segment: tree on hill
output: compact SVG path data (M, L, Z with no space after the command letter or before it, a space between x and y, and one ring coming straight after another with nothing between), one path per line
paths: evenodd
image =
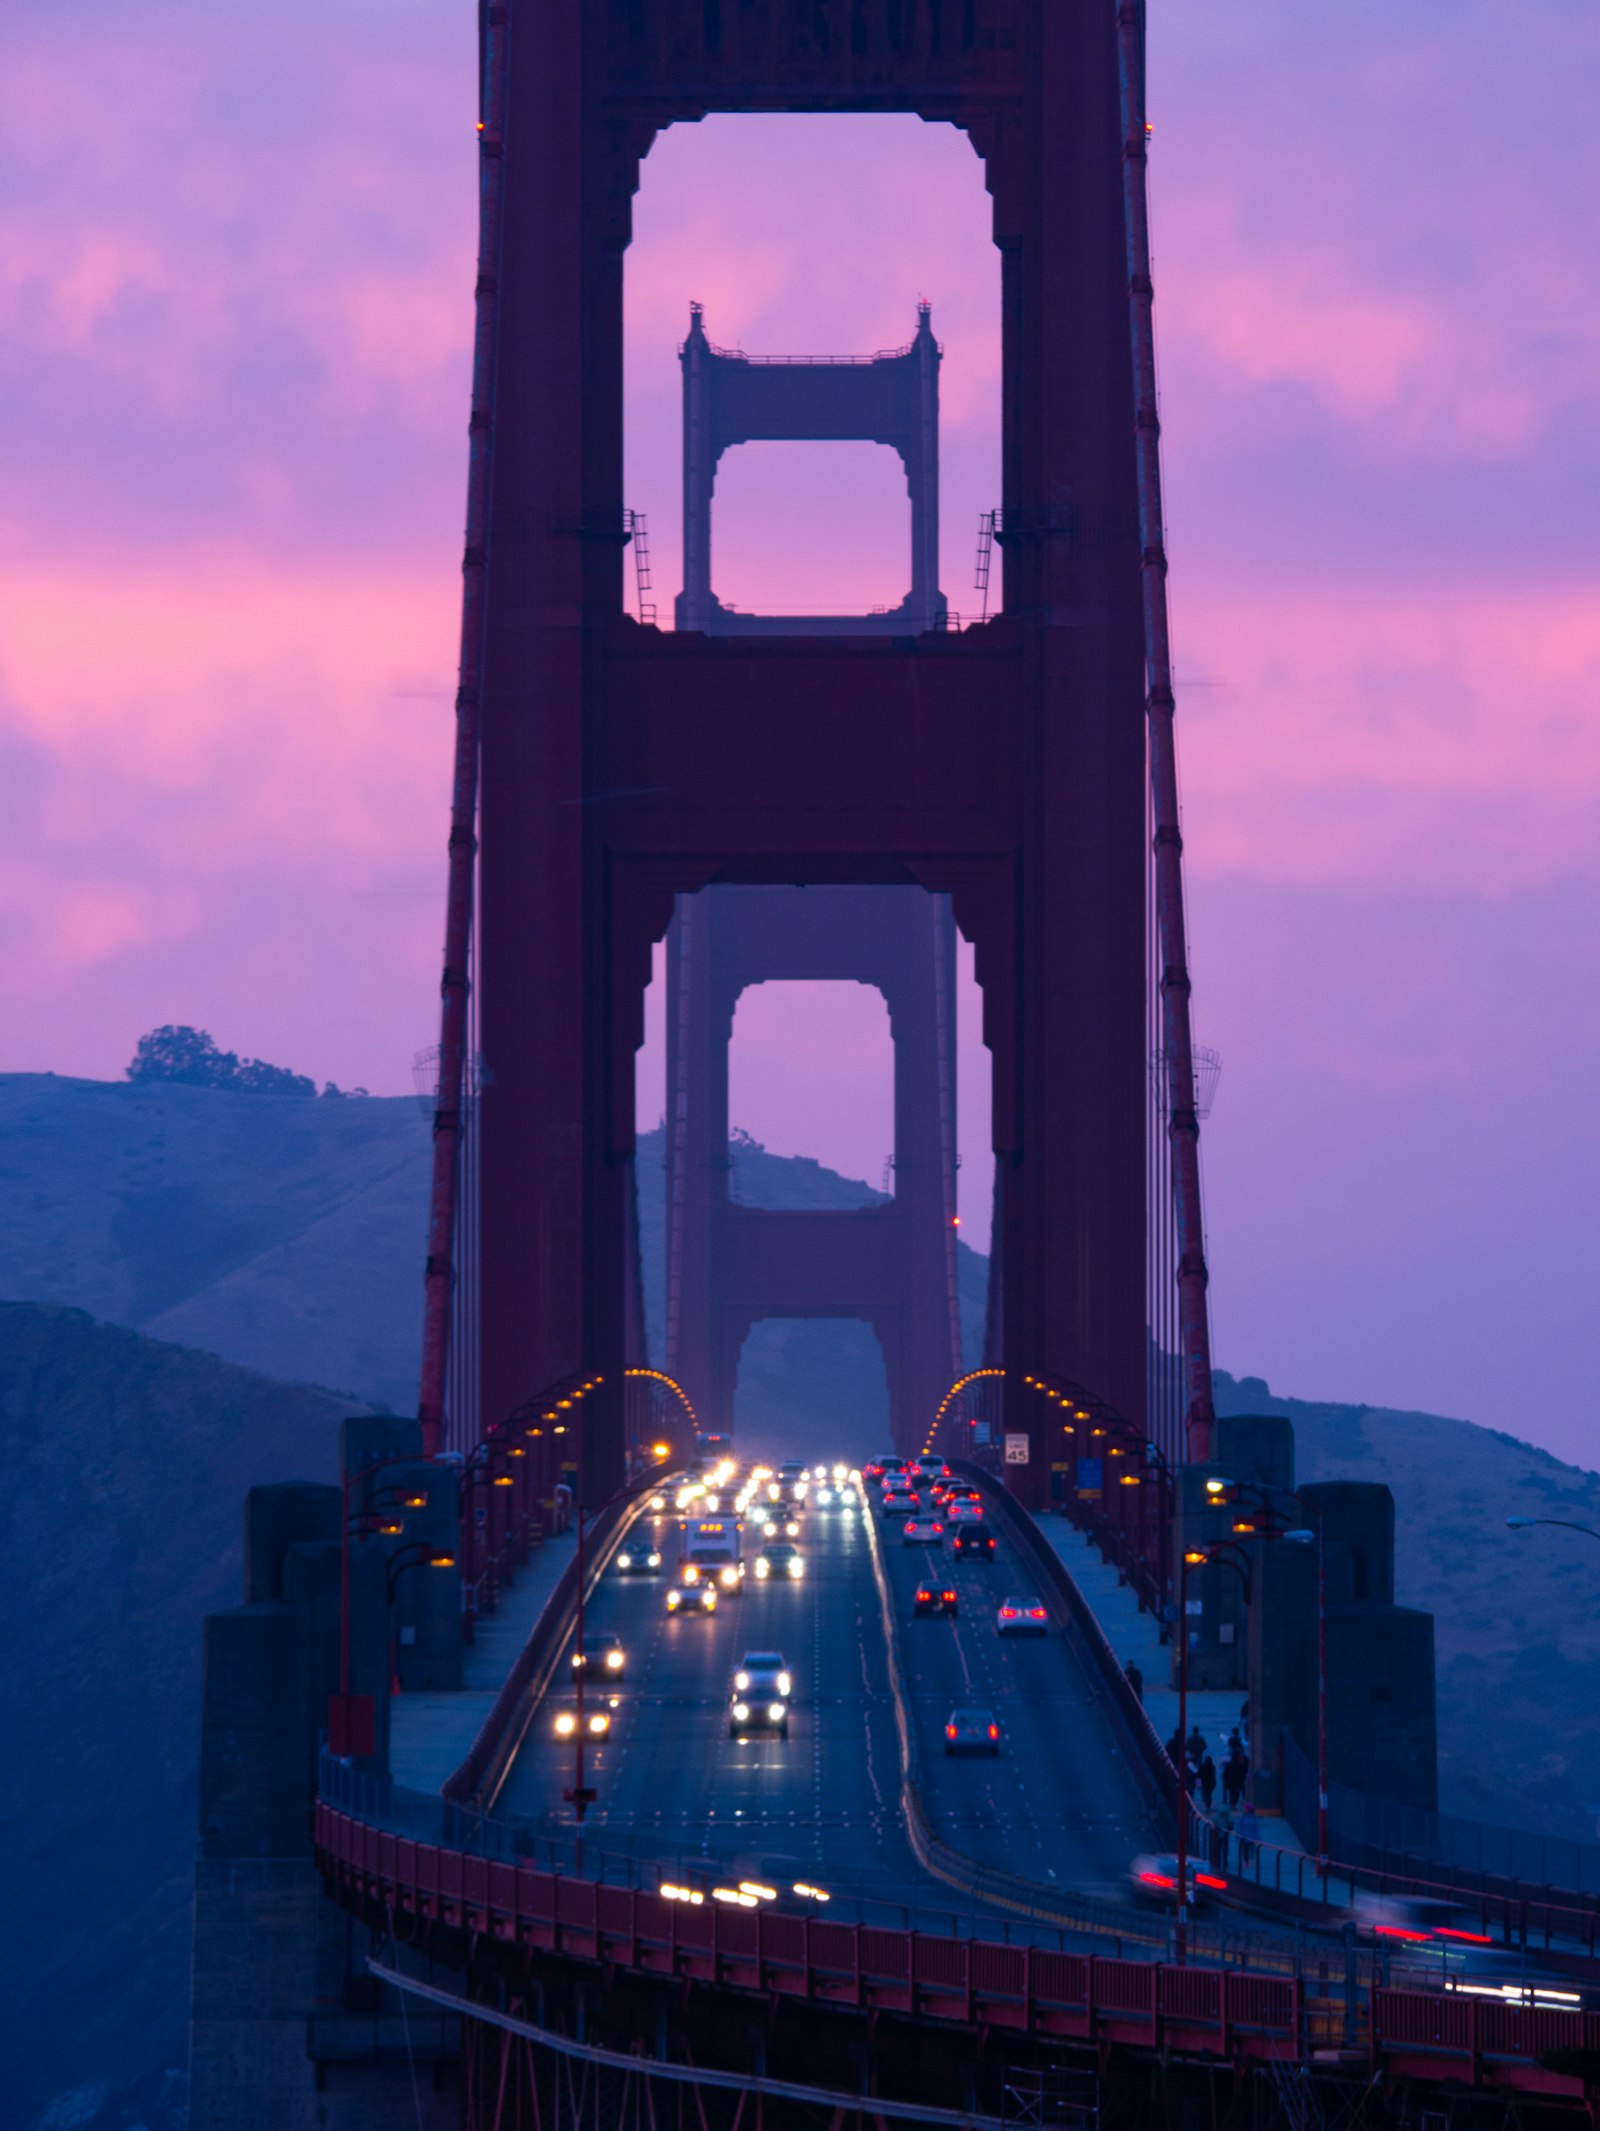
M163 1025L140 1038L125 1076L134 1083L163 1081L247 1093L310 1098L318 1093L314 1079L260 1060L242 1059L236 1053L220 1051L208 1032L181 1025ZM323 1088L323 1095L336 1096L343 1092L329 1081Z

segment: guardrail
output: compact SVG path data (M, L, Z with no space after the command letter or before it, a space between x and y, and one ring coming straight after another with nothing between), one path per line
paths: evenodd
M700 1905L471 1855L376 1829L318 1802L312 1832L317 1861L331 1892L385 1929L433 1923L463 1936L646 1975L867 2012L892 2011L939 2023L1255 2063L1358 2060L1423 2081L1514 2088L1583 2106L1585 2069L1600 2051L1600 2015L1513 2007L1473 1998L1381 1989L1363 1995L1371 2013L1357 2049L1346 2048L1343 2003L1313 2000L1298 1980L1194 1965L1182 1967L752 1911L710 1902Z
M465 1758L442 1787L442 1796L453 1804L491 1810L512 1759L525 1736L536 1705L549 1684L551 1672L576 1615L579 1563L577 1555L564 1569ZM652 1470L637 1477L609 1501L585 1527L583 1554L585 1600L604 1572L640 1501L668 1484L667 1476Z
M1032 1515L1020 1507L996 1477L977 1465L955 1460L951 1465L982 1492L991 1517L1019 1551L1064 1612L1099 1677L1109 1707L1130 1751L1130 1762L1143 1778L1147 1801L1165 1820L1173 1815L1175 1777L1170 1760L1145 1707L1128 1680L1097 1617L1068 1568L1041 1531Z
M1415 1895L1450 1899L1477 1913L1481 1930L1507 1949L1533 1948L1600 1959L1600 1901L1416 1859L1380 1862L1341 1855L1336 1843L1333 1872L1323 1876L1306 1853L1258 1839L1244 1844L1208 1817L1196 1800L1191 1806L1191 1834L1198 1854L1202 1844L1212 1867L1308 1916L1346 1906L1357 1889L1379 1894ZM953 1459L950 1465L982 1490L993 1521L1008 1535L1071 1618L1166 1813L1170 1813L1176 1775L1147 1711L1132 1689L1099 1622L1066 1565L1034 1520L983 1467Z

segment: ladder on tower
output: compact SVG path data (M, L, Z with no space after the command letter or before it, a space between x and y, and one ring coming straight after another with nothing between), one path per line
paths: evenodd
M998 508L980 514L974 588L981 595L980 620L986 621L988 610L992 556L993 547L1000 536L1001 513Z
M653 626L656 622L656 605L649 595L652 589L646 517L642 512L630 510L626 513L627 535L633 545L638 618L641 624Z

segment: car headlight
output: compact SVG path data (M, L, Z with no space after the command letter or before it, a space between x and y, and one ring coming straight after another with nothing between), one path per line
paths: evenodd
M651 1552L647 1559L647 1566L651 1568L658 1568L661 1564L661 1557L659 1553Z
M676 1611L680 1605L681 1599L679 1591L675 1589L668 1593L667 1600L667 1610Z
M747 1721L750 1713L748 1704L742 1701L733 1703L732 1714L736 1722L742 1723Z
M690 1564L685 1567L683 1574L683 1579L686 1584L693 1584L699 1581L699 1571L695 1565Z
M769 1721L778 1722L785 1716L784 1703L776 1702L769 1705L768 1710Z
M764 1579L770 1574L769 1563L763 1559L758 1559L755 1572L758 1580Z
M742 1670L736 1675L735 1686L738 1691L743 1692L747 1691L750 1685L749 1674Z
M779 1694L784 1697L788 1697L792 1690L792 1678L788 1672L780 1672L777 1678L777 1686Z
M603 1714L597 1714L590 1717L588 1726L590 1733L597 1736L605 1734L609 1727L609 1717Z
M797 1558L790 1561L788 1565L788 1573L793 1578L800 1578L803 1573L803 1563Z
M606 1664L608 1669L614 1671L620 1671L624 1663L624 1653L619 1650L611 1650L606 1657Z
M730 1588L735 1585L738 1579L737 1570L731 1566L727 1566L721 1572L721 1581L724 1587Z
M819 1505L830 1504L834 1498L832 1489L826 1486L819 1487L818 1496Z
M632 1556L626 1553L619 1553L617 1560L620 1568L626 1569L632 1566Z
M555 1729L558 1736L565 1737L571 1736L576 1727L576 1719L571 1713L563 1712L556 1717Z

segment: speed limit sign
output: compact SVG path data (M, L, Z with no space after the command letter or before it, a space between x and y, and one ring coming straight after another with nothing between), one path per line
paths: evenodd
M1005 1462L1009 1465L1024 1465L1029 1462L1030 1450L1030 1437L1025 1433L1007 1433L1005 1437Z

